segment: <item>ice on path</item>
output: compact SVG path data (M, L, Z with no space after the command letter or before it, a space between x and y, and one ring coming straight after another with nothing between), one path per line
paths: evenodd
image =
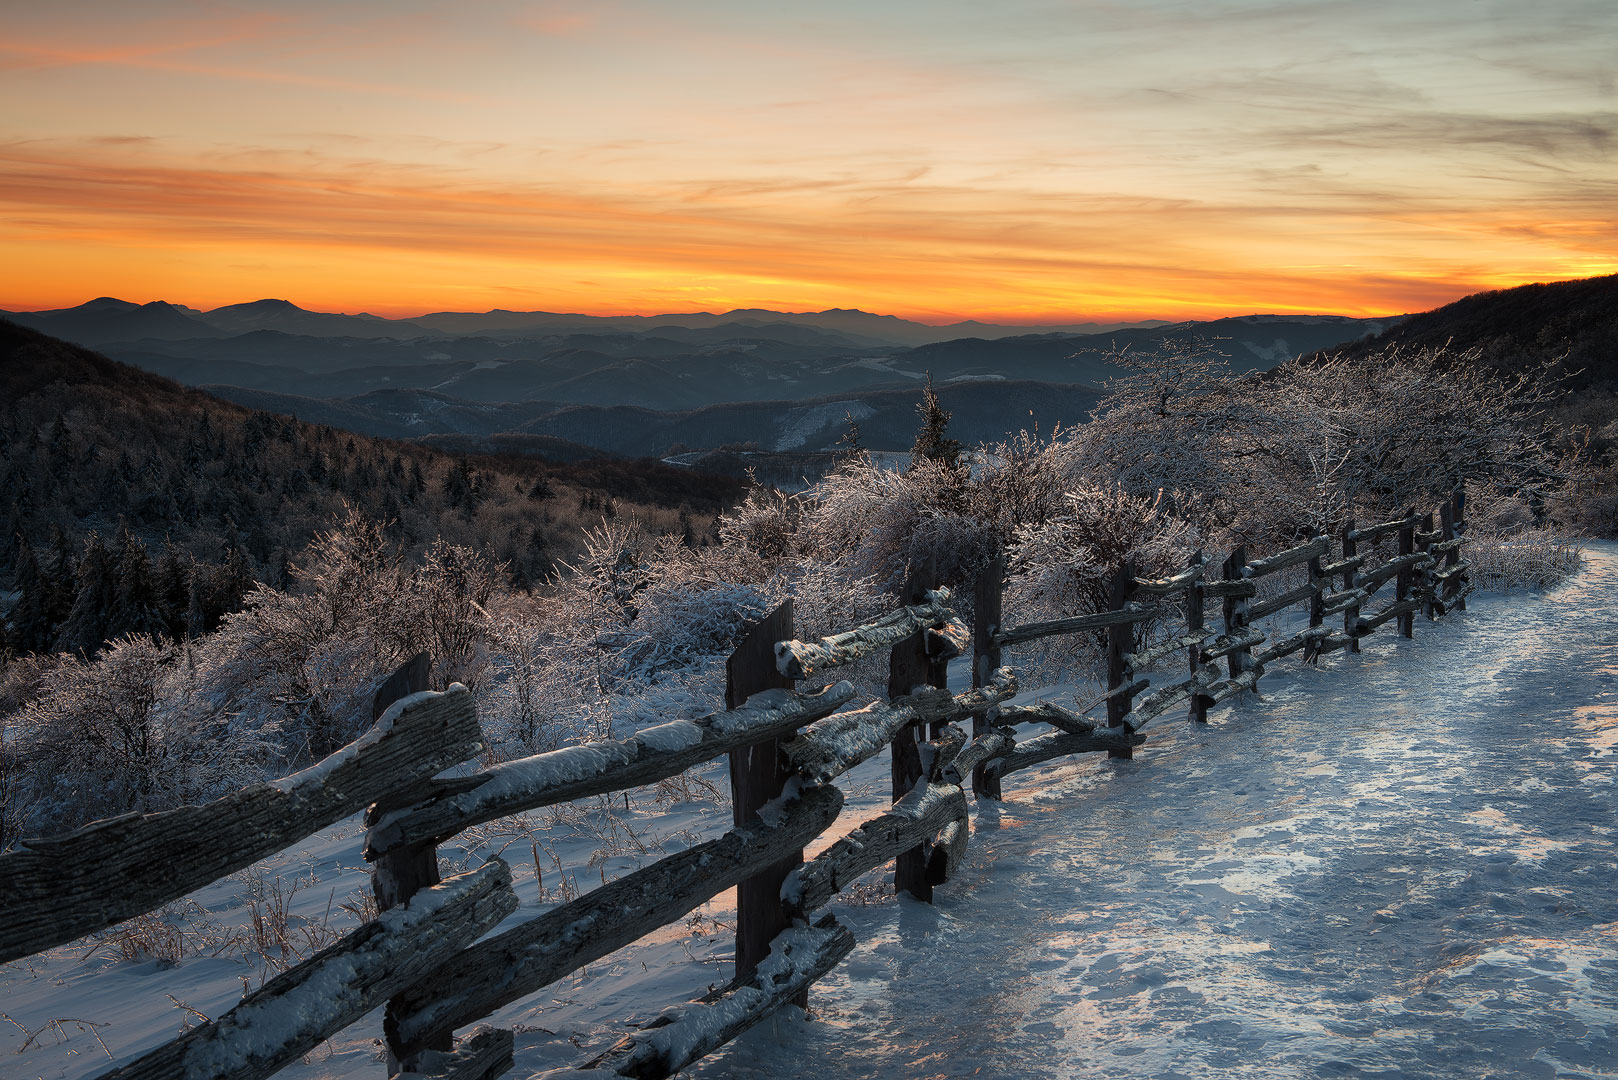
M1003 807L980 809L962 876L939 890L936 908L909 902L834 908L860 944L810 995L819 1022L760 1026L692 1070L691 1076L1208 1078L1217 1077L1591 1078L1618 1074L1618 650L1618 544L1596 544L1577 580L1547 594L1474 595L1471 611L1432 625L1419 618L1413 642L1379 632L1358 657L1333 654L1314 669L1278 662L1264 680L1262 700L1246 696L1200 731L1165 716L1133 762L1083 758L1010 778Z

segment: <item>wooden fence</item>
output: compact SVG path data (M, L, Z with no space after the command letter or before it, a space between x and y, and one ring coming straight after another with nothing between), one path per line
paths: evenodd
M1463 610L1470 590L1460 490L1438 512L1344 529L1335 550L1326 536L1256 560L1238 546L1213 577L1201 552L1172 578L1141 580L1127 564L1112 579L1110 608L1090 615L1002 626L1003 560L976 583L973 628L956 619L931 567L917 568L893 614L814 642L794 638L790 601L755 626L730 659L725 710L450 778L434 777L483 749L471 694L461 686L427 693L425 656L406 664L378 691L376 725L361 739L307 770L202 806L110 819L0 855L0 963L32 954L148 912L368 807L366 849L381 914L324 951L270 980L224 1015L107 1074L106 1078L267 1077L384 1002L390 1074L484 1080L511 1070L513 1033L482 1026L457 1042L452 1033L683 916L725 889L738 888L736 978L728 987L675 1009L564 1075L663 1077L680 1070L788 1002L798 1001L854 947L853 934L819 910L852 881L893 859L898 888L923 901L953 876L969 841L967 782L978 797L999 798L1005 775L1058 757L1092 752L1131 757L1146 722L1179 708L1200 723L1211 705L1256 687L1268 664L1298 652L1307 663L1335 649L1358 650L1360 640L1391 621L1409 638L1416 614ZM497 857L477 870L441 881L435 845L479 823L545 806L650 784L728 754L735 820L726 834L650 864L491 937L482 937L518 908L508 867ZM1107 636L1106 722L1055 704L1005 705L1019 690L1003 649L1075 632ZM835 779L887 748L892 752L893 805L805 862L803 848L834 825L844 801ZM846 710L856 693L846 680L809 693L793 685L885 649L889 658L888 699ZM1273 642L1252 626L1254 619L1307 604L1308 627ZM952 695L944 681L948 660L971 652L972 689ZM1303 566L1303 583L1259 599L1265 576ZM1154 688L1158 666L1184 655L1187 676ZM1397 537L1397 555L1377 563L1375 542ZM1053 731L1019 741L1016 727L1043 724ZM1366 605L1391 581L1394 595L1373 612ZM1222 620L1209 626L1207 600L1221 601ZM1158 640L1143 641L1140 626L1156 627Z

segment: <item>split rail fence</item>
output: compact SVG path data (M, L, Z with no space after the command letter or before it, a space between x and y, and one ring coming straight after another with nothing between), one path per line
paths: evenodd
M1003 559L977 581L972 628L955 616L928 566L914 572L894 613L816 642L795 639L790 601L754 626L729 661L726 709L707 716L496 765L464 777L434 778L484 748L471 694L463 687L426 692L426 656L415 657L377 691L375 726L359 740L309 769L202 806L113 818L0 855L0 962L30 955L160 907L365 808L378 917L250 994L227 1013L106 1074L104 1078L268 1077L382 1004L390 1074L481 1080L512 1069L513 1033L483 1026L456 1041L452 1034L681 917L727 888L737 887L736 979L728 986L677 1008L578 1067L542 1075L661 1077L677 1072L806 991L854 948L852 933L819 910L852 881L893 860L897 888L923 901L954 874L969 841L968 794L999 799L1004 776L1054 758L1092 752L1131 757L1146 722L1180 708L1202 723L1210 706L1256 687L1268 664L1298 652L1306 662L1358 643L1387 622L1412 637L1415 617L1462 609L1473 586L1461 555L1464 499L1459 490L1437 513L1344 528L1335 549L1326 536L1260 559L1237 547L1214 575L1200 551L1178 575L1144 581L1126 564L1114 577L1108 611L1023 625L1002 625ZM487 938L518 906L508 866L496 857L477 870L441 880L435 846L475 825L544 806L647 785L728 754L735 827ZM1002 650L1055 635L1105 632L1108 662L1105 723L1051 702L1010 706L1019 688ZM804 847L834 826L845 798L833 781L886 748L892 751L893 805L805 862ZM849 709L855 689L846 681L803 693L794 684L883 650L889 653L888 699ZM1272 642L1252 624L1293 605L1308 605L1308 627ZM973 688L952 695L945 680L949 660L971 653ZM1302 584L1259 600L1263 577L1304 566ZM1184 656L1186 677L1154 688L1158 668ZM1397 554L1378 563L1375 542L1397 538ZM1034 723L1054 730L1019 741L1015 728ZM1143 623L1161 627L1159 640L1137 644ZM1373 611L1367 605L1390 582L1393 596ZM1221 604L1221 619L1211 625L1208 600Z

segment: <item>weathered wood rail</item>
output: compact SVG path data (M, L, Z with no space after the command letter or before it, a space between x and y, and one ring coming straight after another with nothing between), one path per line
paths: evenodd
M384 1029L391 1075L488 1080L513 1068L513 1033L472 1024L681 917L732 885L738 890L736 979L700 1000L677 1006L595 1058L544 1076L668 1077L789 1002L805 1003L807 990L854 948L853 934L819 911L853 881L892 861L896 887L923 901L955 875L970 841L969 796L1000 799L1005 776L1057 758L1093 752L1126 759L1146 742L1146 723L1178 709L1200 724L1211 706L1257 687L1269 664L1298 652L1305 663L1358 642L1393 620L1410 637L1418 610L1431 619L1463 608L1470 591L1462 491L1431 515L1407 514L1362 528L1347 521L1335 551L1325 535L1255 560L1239 545L1213 576L1202 551L1171 577L1141 579L1127 563L1113 577L1107 611L1002 627L1005 559L995 560L974 586L974 625L961 623L929 566L916 568L889 616L810 642L793 637L791 602L758 623L730 659L726 707L701 717L438 779L483 749L471 695L461 687L425 692L426 659L418 655L378 688L373 730L312 768L205 805L107 820L0 856L0 961L32 954L140 914L259 860L368 805L366 848L381 915L275 979L223 1016L107 1073L105 1077L266 1077L385 1001ZM616 878L593 891L484 938L518 909L509 871L500 859L441 883L436 846L473 826L543 806L643 786L728 755L735 817L730 831ZM1045 701L1011 705L1020 688L1003 650L1057 635L1089 633L1106 638L1106 692L1081 710ZM835 780L887 749L892 758L892 805L805 861L804 848L833 827L845 800ZM805 692L794 684L886 650L890 673L887 698L858 705L848 681ZM1305 604L1308 624L1275 641L1253 621ZM952 694L945 679L949 659L970 653L973 688ZM1302 567L1303 583L1266 594L1263 578ZM1154 687L1164 663L1184 656L1185 675ZM1400 553L1377 562L1376 543L1397 536ZM1369 614L1363 609L1391 581L1393 598ZM1221 622L1209 626L1207 600L1221 601ZM1026 724L1052 729L1019 739Z

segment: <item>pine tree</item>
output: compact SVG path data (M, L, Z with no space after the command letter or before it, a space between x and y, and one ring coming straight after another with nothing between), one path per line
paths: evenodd
M863 449L861 442L861 433L857 423L851 411L846 411L844 418L846 429L837 441L837 445L850 455L856 454Z
M14 575L15 587L20 596L10 615L10 645L17 653L35 653L48 651L55 640L55 628L50 611L50 586L34 550L25 538L19 537Z
M947 436L947 428L952 414L941 406L930 372L928 372L922 399L917 408L922 424L912 449L912 462L924 458L938 461L950 466L957 466L962 448L960 442Z
M114 603L107 620L106 639L112 639L134 634L155 638L166 632L165 622L159 614L151 564L144 544L125 527L121 531L115 556L116 590Z
M51 528L47 556L40 564L45 583L45 594L49 624L52 628L53 642L55 633L66 620L72 608L76 592L76 563L69 538L59 525L53 524Z
M201 567L194 566L190 577L186 615L186 634L190 637L200 637L208 632L205 594L207 590L206 576Z
M97 533L93 532L88 537L76 574L77 589L69 615L58 636L54 646L57 651L71 652L87 657L94 655L107 639L110 621L117 599L117 580L113 559Z
M190 596L190 573L179 549L171 543L167 543L155 569L153 589L157 612L165 632L173 639L180 640L187 634L187 612Z

